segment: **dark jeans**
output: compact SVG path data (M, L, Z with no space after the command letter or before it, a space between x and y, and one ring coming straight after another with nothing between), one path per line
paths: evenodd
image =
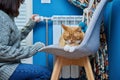
M28 64L20 64L16 69L12 75L9 80L50 80L51 75L51 71L46 67L36 65Z

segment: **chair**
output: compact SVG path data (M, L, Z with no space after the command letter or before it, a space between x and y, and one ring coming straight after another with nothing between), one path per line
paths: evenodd
M40 49L41 53L42 51L45 52L53 54L56 56L56 60L54 66L53 72L52 75L51 80L58 80L59 78L60 73L63 66L68 65L77 65L82 66L86 69L85 70L87 77L88 80L94 80L94 76L92 70L88 56L93 54L96 53L99 47L100 43L100 25L102 20L104 8L105 4L106 6L107 0L101 0L101 1L98 5L94 13L89 25L88 26L87 30L85 34L85 36L83 40L79 46L77 47L76 48L74 52L70 52L64 51L64 49L57 44L50 45L42 48Z

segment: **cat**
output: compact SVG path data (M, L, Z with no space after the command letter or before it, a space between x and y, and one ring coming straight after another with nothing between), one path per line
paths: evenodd
M84 33L81 29L81 27L76 27L78 26L74 27L67 26L63 24L60 26L62 27L64 31L60 37L59 42L59 44L62 48L63 46L65 51L73 52L78 45L80 45L80 44L82 41L84 37Z

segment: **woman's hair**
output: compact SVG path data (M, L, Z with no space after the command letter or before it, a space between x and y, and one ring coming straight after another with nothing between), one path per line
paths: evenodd
M20 4L23 4L24 0L0 0L0 10L4 11L6 13L11 16L16 17L19 15L19 10Z

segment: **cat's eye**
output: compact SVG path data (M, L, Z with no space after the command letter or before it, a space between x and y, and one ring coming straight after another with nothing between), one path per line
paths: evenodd
M75 39L80 40L80 38L78 37Z
M78 34L74 34L73 39L76 40L80 40L80 36Z
M79 30L80 33L83 31Z
M69 40L70 38L70 36L64 36L65 41L66 40Z
M66 36L67 39L71 38L69 37L71 36Z

